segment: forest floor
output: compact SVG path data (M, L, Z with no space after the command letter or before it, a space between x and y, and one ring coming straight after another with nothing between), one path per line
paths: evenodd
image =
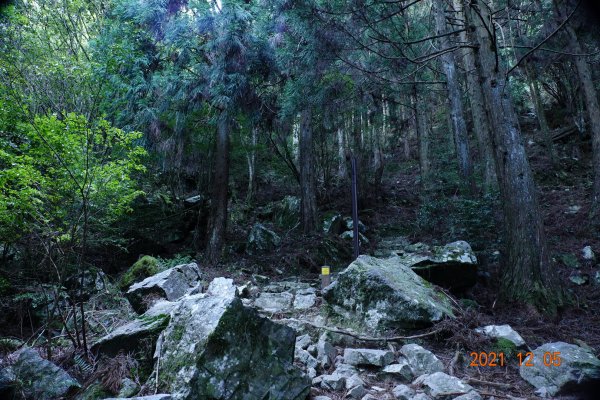
M474 287L457 297L475 300L479 307L460 310L457 319L445 321L435 328L442 332L424 339L423 346L431 350L448 366L452 364L456 376L470 380L479 391L500 398L511 396L523 398L535 398L534 389L520 377L516 354L511 355L505 367L467 367L471 352L490 351L492 343L473 332L476 327L492 324L499 325L508 324L522 335L530 349L551 342L562 341L591 347L596 355L600 352L600 295L595 273L599 270L596 262L584 260L581 255L584 246L600 251L600 236L593 228L588 217L591 182L591 169L588 165L589 154L585 154L579 159L569 156L573 149L570 144L557 146L560 154L558 162L553 167L544 148L530 141L528 150L540 193L540 202L552 263L570 300L555 316L546 316L531 308L498 301L498 283L502 272L499 259L501 223L501 211L493 208L481 214L483 228L464 231L447 229L450 224L438 215L431 227L423 230L423 214L418 193L418 166L415 161L404 161L400 151L387 161L389 166L381 188L373 193L362 206L360 218L369 229L367 235L371 244L362 251L368 254L376 247L379 239L393 235L405 236L413 243L442 244L457 240L466 240L471 243L480 261L480 279ZM299 279L305 281L319 281L318 268L309 257L311 250L318 246L319 237L299 237L285 234L281 248L271 254L253 257L245 255L235 261L235 265L226 264L209 272L211 276L232 276L238 281L249 280L252 273L261 273L273 280ZM339 187L320 197L320 210L335 210L345 215L350 215L349 189ZM576 285L568 279L574 274L587 276L588 284ZM580 267L567 266L563 260L563 255L573 255ZM486 229L490 222L484 218L493 218L496 229ZM298 262L307 266L303 269L297 269ZM453 200L450 193L450 200L442 198L442 204ZM577 185L572 182L590 182L584 185ZM472 204L476 215L478 203ZM233 276L231 271L244 271ZM443 214L446 210L442 208L436 212ZM453 361L458 356L459 362Z

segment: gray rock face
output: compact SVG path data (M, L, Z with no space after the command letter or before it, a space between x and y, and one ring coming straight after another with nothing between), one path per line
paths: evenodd
M517 347L525 346L525 342L521 336L509 325L489 325L476 329L475 331L483 334L491 338L498 339L502 339L507 340L513 343Z
M304 400L310 391L310 382L293 364L295 332L290 328L260 317L255 310L243 306L240 298L212 296L205 294L184 297L171 314L171 321L160 337L155 354L155 359L160 360L158 384L161 391L171 393L175 400L189 400L201 398L225 399L274 398L284 400Z
M344 363L355 366L362 365L368 365L372 366L383 367L394 361L394 354L390 351L385 350L363 349L356 349L348 348L344 350Z
M142 315L127 323L117 328L94 343L91 349L92 353L97 355L102 354L110 357L114 357L122 350L126 352L133 352L139 349L143 342L149 340L154 344L158 338L159 334L165 329L169 321L171 311L176 307L177 303L162 300L156 303L147 311Z
M400 349L400 353L404 356L414 375L417 377L424 374L430 374L443 371L444 367L442 363L433 353L416 344L407 344Z
M436 373L423 375L417 378L412 384L422 386L425 393L434 399L452 399L458 396L466 394L474 390L470 385L464 383L459 379L441 372L434 372Z
M174 301L180 298L190 290L199 284L201 277L201 271L196 263L179 265L147 278L140 282L133 284L125 294L136 312L141 313L145 312L158 299L165 299L170 301Z
M209 285L207 292L209 295L223 297L227 298L238 297L239 295L238 289L235 285L232 279L222 277L218 277L213 280Z
M343 376L335 373L328 375L322 375L321 386L323 389L337 391L342 390L345 386L346 378Z
M281 239L276 233L261 224L257 223L252 227L248 237L246 251L250 254L258 254L267 252L279 246Z
M304 310L308 309L312 307L316 304L317 298L316 294L314 289L310 288L311 289L304 289L297 291L294 297L293 303L292 305L294 309L299 310Z
M462 290L471 287L476 283L477 273L477 259L469 244L464 241L457 241L443 246L412 245L408 247L401 255L402 262L412 268L415 272L428 281L447 288L455 290Z
M254 303L255 306L265 311L270 312L279 312L287 310L291 308L294 296L290 292L274 293L267 292L265 293L261 293Z
M537 393L545 397L564 393L575 392L581 389L585 389L585 385L600 381L600 360L588 350L578 346L561 342L555 342L542 345L534 350L533 366L525 366L524 362L519 369L521 377L538 389ZM560 358L560 366L557 362L550 366L544 365L544 355L547 362L552 362L551 356L557 353Z
M36 351L30 348L25 348L14 354L19 356L12 368L14 375L20 383L19 390L23 392L27 398L39 400L51 400L63 397L71 394L80 387L80 384L75 380L65 371L51 362L42 358Z
M596 258L595 254L591 247L592 246L585 246L582 250L582 256L585 260L594 261Z
M323 297L332 307L334 312L354 323L359 322L369 331L380 331L390 328L413 328L425 326L441 320L447 316L452 316L451 305L446 297L432 288L429 284L417 275L408 267L400 262L399 258L380 259L368 256L362 255L337 276L337 280L324 289Z
M332 235L337 235L341 233L345 228L345 223L342 217L339 213L329 213L324 216L322 225L324 233Z

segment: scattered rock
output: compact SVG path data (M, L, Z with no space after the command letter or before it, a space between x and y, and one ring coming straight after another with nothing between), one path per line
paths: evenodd
M317 300L316 291L312 287L308 289L302 289L296 292L294 297L293 304L293 308L299 310L304 310L308 309L312 307L316 304Z
M328 375L322 375L321 386L323 389L335 391L339 391L345 388L345 383L346 379L345 377L335 373Z
M584 285L589 283L589 275L585 274L574 274L569 277L569 280L573 283L579 286Z
M586 260L590 261L594 261L596 259L595 254L592 249L591 246L585 246L582 250L582 257Z
M233 400L252 398L271 398L285 400L305 400L310 390L310 380L293 365L295 334L294 330L259 316L256 310L242 306L240 298L212 296L205 294L184 297L172 312L171 322L161 335L156 348L155 359L160 361L158 372L158 387L179 400L189 400L199 398L225 398Z
M333 400L330 397L326 396L316 396L315 395L314 400Z
M360 385L354 386L350 388L347 388L346 397L346 398L355 399L360 399L368 392L362 384Z
M600 271L596 271L595 276L594 278L597 284L600 284Z
M362 255L337 276L337 280L323 290L323 297L331 305L334 312L354 323L361 322L367 330L380 331L389 328L412 328L426 326L452 315L451 306L446 296L434 290L431 286L408 267L400 262L399 258L380 259L368 256Z
M352 217L346 217L342 220L344 220L344 230L351 231L352 231L354 226ZM360 233L363 233L367 231L367 228L359 219L358 224L358 229Z
M134 395L138 392L140 388L138 384L132 380L128 378L124 378L121 382L121 388L119 391L118 397L121 398L128 398Z
M345 364L341 363L343 364L338 364L334 372L339 375L349 378L358 373L358 371L354 366L347 364Z
M137 397L131 397L127 399L131 400L171 400L173 399L171 395L169 394L157 394L153 395ZM103 399L106 400L123 400L123 398L106 398L108 399Z
M424 393L419 393L415 395L411 400L431 400L431 397L430 397Z
M392 395L393 393L395 399L400 400L411 400L415 395L416 394L414 390L408 386L403 384L402 384L395 386L392 390Z
M351 231L346 231L339 235L340 238L344 240L349 241L353 239L354 237L354 232L350 230ZM367 237L361 232L359 232L359 242L361 245L365 245L369 244L369 241Z
M344 363L355 366L364 365L383 367L393 362L394 358L393 352L385 350L365 349L356 349L348 348L344 350Z
M502 339L507 340L511 342L517 347L521 347L525 345L525 342L521 336L509 325L490 325L475 329L476 332L481 333L491 338L498 339Z
M259 295L254 304L257 307L265 311L270 312L279 312L287 310L291 308L294 295L288 292L276 293L264 292Z
M380 373L380 376L385 377L390 377L397 381L404 382L411 382L414 377L413 371L408 363L405 359L400 359L400 363L396 364L391 364L384 367Z
M306 350L311 343L312 341L310 335L306 334L304 335L298 336L296 339L296 345L295 343L296 348L298 348Z
M329 368L329 366L333 365L337 355L337 351L334 346L323 338L320 338L317 344L317 359L322 368L325 369Z
M443 371L444 367L441 361L431 352L416 344L407 344L400 349L400 353L404 356L414 375L417 377L424 374L431 374Z
M482 398L480 394L476 391L474 390L465 394L454 398L453 400L482 400Z
M389 237L382 239L377 243L377 247L374 252L374 256L384 258L396 256L404 254L404 249L411 244L405 236L399 236L395 237Z
M19 385L19 391L23 393L26 398L30 398L38 400L51 400L71 395L80 387L80 384L65 371L53 363L41 357L38 352L31 348L24 348L12 354L18 358L12 367L12 371Z
M574 254L570 253L566 253L559 256L561 262L566 266L570 268L576 269L580 268L580 264L577 258Z
M339 235L343 231L345 227L345 223L342 217L339 213L327 213L323 218L323 232L327 234L334 235Z
M246 250L250 254L258 254L267 252L272 250L280 245L281 241L280 237L276 233L259 223L253 225L248 236Z
M441 399L454 398L461 395L466 394L474 390L470 385L464 383L459 379L441 372L435 372L435 373L423 375L417 378L412 384L422 386L425 393L434 399Z
M122 350L127 353L137 351L149 340L154 345L159 335L166 327L169 321L170 312L174 309L177 303L162 300L156 303L144 314L125 324L117 328L94 343L91 348L92 353L99 355L105 355L109 357L114 357Z
M0 398L13 399L15 390L17 387L17 378L13 371L12 367L7 367L0 370Z
M477 279L477 259L473 251L468 243L464 241L457 241L441 246L428 246L423 244L410 246L405 250L401 256L401 262L410 267L419 275L428 281L443 287L458 291L466 289L474 285Z
M576 214L581 210L581 206L577 205L573 205L568 207L567 211L565 211L565 214Z
M165 299L170 301L174 301L182 297L187 292L195 287L200 283L201 275L201 271L196 263L179 265L149 277L140 282L133 284L126 293L127 298L136 312L142 313L149 309L153 303L159 299Z
M520 370L521 377L538 389L538 394L545 396L553 396L559 394L585 390L585 385L600 382L600 360L590 351L578 346L561 342L556 342L543 345L533 350L533 366L521 365ZM544 365L544 357L547 363L556 360L554 364L550 366ZM553 358L556 354L561 360Z

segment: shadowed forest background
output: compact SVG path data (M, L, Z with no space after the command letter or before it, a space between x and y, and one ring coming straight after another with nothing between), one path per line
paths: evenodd
M125 294L133 284L177 266L197 263L202 275L202 293L212 278L227 277L240 286L268 292L263 286L292 280L320 289L321 266L330 266L334 278L352 262L351 162L355 159L357 172L360 253L380 258L416 254L435 257L436 247L465 240L476 259L474 268L449 270L435 277L414 270L450 299L454 315L426 326L427 343L444 361L451 375L504 385L486 387L488 395L528 398L542 395L520 378L514 357L505 369L457 370L457 354L490 350L490 340L474 336L474 328L493 323L512 325L532 348L548 342L572 342L596 356L600 350L600 263L595 253L600 255L600 34L597 7L577 0L246 0L13 0L0 5L0 357L0 369L15 362L9 354L25 347L37 348L41 356L67 370L81 384L77 391L55 397L103 398L120 393L124 376L134 382L140 394L160 394L159 367L151 364L157 333L144 351L99 355L93 343L135 315L121 312L125 306L146 313L150 299L141 306ZM38 398L24 387L7 389L0 378L0 393L11 393L12 398ZM105 397L81 397L99 379ZM312 395L335 393L333 389L313 381ZM385 326L388 334L406 334L405 326ZM280 309L268 316L274 320L291 316ZM600 379L600 363L592 376Z

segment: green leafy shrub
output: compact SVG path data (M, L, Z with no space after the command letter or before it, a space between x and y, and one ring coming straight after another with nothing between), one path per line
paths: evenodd
M179 265L192 263L193 259L190 255L178 253L173 256L173 257L168 259L164 259L160 257L156 257L159 262L162 270L165 270Z

